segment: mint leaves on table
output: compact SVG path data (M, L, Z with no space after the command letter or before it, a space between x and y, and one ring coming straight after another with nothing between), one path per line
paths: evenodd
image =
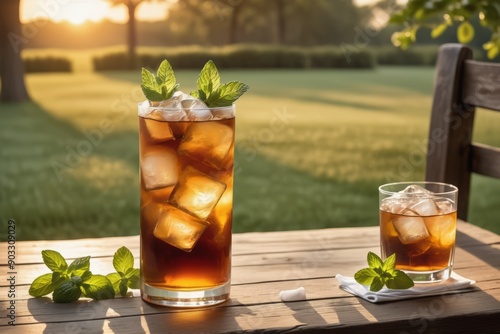
M44 262L52 272L37 277L30 286L29 294L34 297L41 297L53 292L53 301L57 303L65 303L75 301L82 297L91 298L97 300L114 298L116 292L125 297L129 287L135 289L139 287L140 275L139 269L133 267L134 257L126 247L121 247L115 254L113 260L114 267L117 271L106 276L93 274L90 270L90 256L75 259L69 266L60 253L52 250L46 250L42 251L42 257Z
M390 289L407 289L413 287L414 283L411 278L402 271L395 269L396 261L396 254L392 254L383 262L380 257L373 252L369 252L367 258L369 268L362 269L355 273L354 278L360 284L365 285L370 287L370 291L375 292L379 291L385 286Z
M177 84L174 72L170 64L166 59L160 65L157 71L156 75L144 68L142 68L141 76L142 80L141 88L146 98L151 101L159 101L166 100L172 97L180 84Z
M125 247L121 247L115 252L113 260L113 266L117 272L108 274L106 277L108 278L112 285L116 294L119 294L124 297L126 294L129 288L134 289L138 289L140 286L140 270L137 268L133 268L134 258L131 252Z
M197 83L198 90L190 93L191 96L201 99L208 107L220 107L229 106L248 90L249 86L243 83L236 81L232 81L225 84L220 84L220 75L213 61L209 60L205 65L201 71Z

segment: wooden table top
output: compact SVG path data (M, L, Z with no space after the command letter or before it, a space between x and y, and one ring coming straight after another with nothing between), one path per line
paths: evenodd
M372 304L340 290L334 275L338 273L351 277L359 269L366 266L366 255L369 250L379 253L379 227L345 228L299 231L235 234L233 240L233 262L231 300L218 306L202 309L178 309L149 305L140 298L137 290L128 297L101 301L81 300L67 304L53 304L50 298L31 298L28 294L29 285L36 277L49 271L42 262L40 250L51 249L58 251L67 259L91 255L91 269L93 273L106 274L113 271L112 256L117 249L125 244L136 257L135 267L139 266L139 236L55 241L25 241L16 243L16 265L13 271L6 266L7 242L1 244L0 289L0 332L5 333L213 333L324 333L500 333L500 236L464 222L459 222L455 266L455 271L463 276L477 281L476 287L458 294L429 297L379 304ZM306 288L307 300L285 303L279 300L280 290L302 287ZM15 306L15 326L8 325L8 307ZM15 277L15 299L9 296L9 279Z

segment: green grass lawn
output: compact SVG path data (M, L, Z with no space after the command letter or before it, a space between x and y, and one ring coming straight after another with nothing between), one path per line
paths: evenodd
M239 80L249 84L252 88L237 104L236 182L233 226L235 232L304 229L343 226L378 225L378 186L386 181L423 180L427 131L434 73L432 68L382 68L374 70L312 70L222 71L222 81ZM84 72L72 74L33 74L26 76L33 103L0 104L1 161L0 166L0 220L5 223L9 217L17 221L17 239L56 239L139 234L139 193L137 120L136 103L144 98L139 88L139 72L115 72L102 74ZM500 191L500 183L486 178L474 177L470 222L500 233L498 195ZM487 143L500 145L500 116L481 110L478 116L475 138ZM195 71L176 71L182 90L189 92L194 88L197 76Z

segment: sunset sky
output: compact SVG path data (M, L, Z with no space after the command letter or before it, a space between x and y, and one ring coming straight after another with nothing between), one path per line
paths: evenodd
M46 18L57 22L64 21L68 21L76 25L89 21L98 21L105 19L120 23L126 22L128 17L127 11L125 6L121 5L113 7L105 0L21 0L21 22L27 22L37 18ZM158 1L144 2L138 7L137 16L138 20L148 21L161 20L165 19L168 7L177 0L168 0L166 1ZM363 5L377 0L355 0L356 4Z
M38 0L21 0L21 21L26 22L41 17L50 19L57 22L64 21L68 21L74 24L80 24L86 21L99 21L103 19L108 19L115 22L122 23L127 21L128 16L126 7L123 5L113 7L105 0L46 0L42 1ZM174 0L169 1L154 2L145 2L138 7L136 16L138 20L160 20L166 17L168 7Z

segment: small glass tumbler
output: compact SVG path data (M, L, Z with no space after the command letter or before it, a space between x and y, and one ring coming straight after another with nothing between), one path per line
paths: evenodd
M429 283L442 281L448 279L451 275L454 258L456 233L458 188L450 184L434 182L399 182L382 185L379 188L381 257L384 259L396 253L396 268L402 270L410 276L415 283Z

